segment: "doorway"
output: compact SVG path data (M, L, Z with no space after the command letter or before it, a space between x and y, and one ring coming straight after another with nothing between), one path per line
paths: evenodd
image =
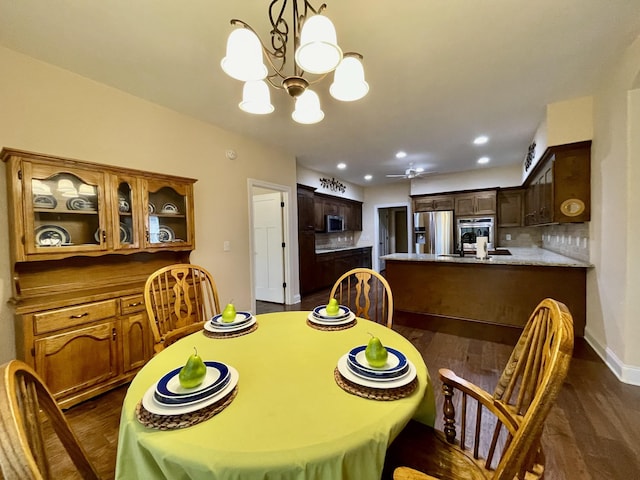
M252 293L252 304L255 312L255 300L281 304L291 303L291 297L287 279L291 279L290 268L290 247L291 243L289 237L290 227L289 210L290 188L249 179L250 211L250 233Z
M377 241L374 250L374 259L373 266L376 271L383 272L385 268L385 261L379 258L384 255L395 253L409 253L410 231L411 226L408 215L408 205L394 205L392 206L380 206L376 207L377 212L375 229Z

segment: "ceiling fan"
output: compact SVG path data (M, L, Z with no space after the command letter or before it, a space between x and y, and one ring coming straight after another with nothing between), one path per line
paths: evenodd
M435 173L436 172L426 172L420 167L414 167L412 163L408 166L410 167L405 170L404 174L387 174L386 177L391 178L402 178L409 179L418 178L422 176Z

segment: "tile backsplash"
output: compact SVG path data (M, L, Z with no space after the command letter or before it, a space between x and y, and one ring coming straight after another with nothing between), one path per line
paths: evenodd
M523 247L542 246L541 229L536 227L511 227L509 228L499 228L498 233L497 246L504 247Z
M589 223L570 223L533 227L499 228L497 245L501 247L528 247L537 246L571 258L589 262Z
M323 249L334 249L354 246L355 242L354 233L347 231L346 232L334 233L317 233L315 237L316 245L316 249L320 250Z
M542 227L542 247L548 250L573 258L584 261L589 261L589 223L576 223L574 224L567 224L553 225Z

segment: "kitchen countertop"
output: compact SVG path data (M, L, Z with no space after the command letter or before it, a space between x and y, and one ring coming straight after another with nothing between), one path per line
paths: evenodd
M590 263L574 259L537 247L526 248L520 247L509 247L510 255L490 255L488 260L484 260L476 259L474 254L468 254L463 257L458 256L457 254L447 255L423 254L411 254L399 253L391 254L379 257L384 260L437 262L440 263L470 263L506 265L555 266L589 268L594 266Z
M356 245L354 246L346 246L342 247L317 249L315 251L316 254L320 254L336 252L344 251L363 248L372 248L372 246L370 245Z

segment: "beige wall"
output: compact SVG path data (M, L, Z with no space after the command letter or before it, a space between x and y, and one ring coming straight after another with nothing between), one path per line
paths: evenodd
M640 268L640 249L636 246L640 228L640 197L637 186L640 179L640 146L637 138L640 125L640 107L638 77L640 73L640 37L638 37L594 94L594 138L592 150L592 220L590 224L591 262L596 266L588 275L588 293L586 337L615 372L626 381L640 385L640 318L637 314L640 310L640 280L637 275Z
M521 186L521 163L503 167L486 168L455 173L435 175L431 175L411 181L411 195L438 193L449 191L462 190L517 186Z
M296 169L294 157L114 89L6 49L0 47L0 63L2 70L0 77L0 146L9 147L91 161L195 178L196 248L191 258L211 271L218 284L221 301L232 297L239 309L251 308L251 282L250 275L248 178L290 187L295 200ZM12 312L7 303L11 294L7 236L5 167L2 163L0 174L0 317L0 363L15 356ZM297 286L297 238L291 236L294 278L290 281ZM225 159L226 149L235 149L238 155L234 161ZM223 241L230 241L231 251L223 252ZM290 217L295 219L295 206Z

